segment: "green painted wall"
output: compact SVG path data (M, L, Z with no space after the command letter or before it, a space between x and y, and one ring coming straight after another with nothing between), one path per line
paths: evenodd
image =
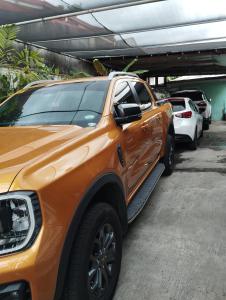
M216 80L196 81L194 81L183 83L176 82L172 84L171 82L170 87L171 91L175 86L177 90L182 89L198 89L202 90L206 93L207 97L212 99L212 119L217 121L218 120L222 120L223 116L223 112L226 111L226 79L222 79Z

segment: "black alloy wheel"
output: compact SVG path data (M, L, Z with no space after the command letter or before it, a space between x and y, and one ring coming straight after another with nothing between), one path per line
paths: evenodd
M94 240L89 260L88 281L88 288L91 296L93 293L97 298L101 298L102 296L108 288L110 282L113 275L113 271L115 267L116 255L116 244L117 242L115 238L115 233L113 227L109 224L104 223L98 231Z
M122 227L118 216L114 208L110 205L106 203L98 203L91 207L86 214L80 227L79 231L76 235L75 241L72 249L64 294L62 299L67 300L111 300L113 297L117 283L121 267L122 247Z

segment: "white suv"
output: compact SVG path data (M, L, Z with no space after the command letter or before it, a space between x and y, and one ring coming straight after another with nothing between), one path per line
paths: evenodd
M208 130L211 123L211 118L212 108L210 102L203 91L197 90L182 90L184 91L179 91L172 93L171 92L171 97L182 97L189 98L198 106L199 110L199 111L203 116L203 128L204 130Z
M183 98L176 97L174 98L168 98L157 101L157 105L162 105L166 103L166 102L171 103L174 117L173 122L174 122L175 138L176 142L184 142L188 143L190 150L196 150L198 145L198 139L202 136L203 132L203 117L200 113L195 103L191 99L187 98Z

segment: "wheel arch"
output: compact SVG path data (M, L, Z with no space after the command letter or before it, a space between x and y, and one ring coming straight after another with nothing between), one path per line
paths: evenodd
M66 278L70 255L74 240L75 236L78 231L84 216L90 207L99 202L104 202L109 204L114 207L117 212L119 216L123 231L124 235L126 233L128 224L127 221L127 212L126 208L125 195L122 181L115 173L109 173L102 176L95 181L88 190L83 198L75 212L68 230L61 255L58 273L54 300L60 300L62 296L64 286ZM117 197L117 201L115 201L115 197Z
M163 139L163 145L160 153L160 157L163 158L165 154L166 150L167 140L168 135L170 135L174 137L175 137L175 132L173 120L173 116L172 116L169 121L168 126L165 127Z

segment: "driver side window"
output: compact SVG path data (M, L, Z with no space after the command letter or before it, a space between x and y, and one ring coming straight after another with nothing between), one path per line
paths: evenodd
M121 83L120 81L117 85L114 97L114 104L132 104L136 103L134 96L130 87L128 83L129 82L123 81Z
M134 88L139 100L140 104L141 110L146 110L150 108L151 108L152 104L151 99L151 97L148 91L147 90L146 86L141 82L136 81L132 81L131 83Z

